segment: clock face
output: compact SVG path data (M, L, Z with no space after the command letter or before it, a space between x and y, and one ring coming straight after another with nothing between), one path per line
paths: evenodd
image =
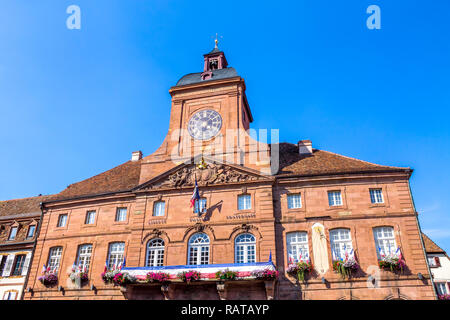
M217 135L221 128L222 124L222 119L219 113L213 110L203 110L194 114L189 121L188 126L188 131L191 136L195 139L200 140L207 140Z

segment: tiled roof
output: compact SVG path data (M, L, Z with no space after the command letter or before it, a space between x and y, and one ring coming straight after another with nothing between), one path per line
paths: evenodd
M422 234L423 238L426 252L429 253L445 253L443 254L447 253L442 249L435 243L426 235L423 232Z
M412 169L406 168L379 165L356 159L317 149L313 149L312 155L303 156L299 154L297 145L288 143L280 143L279 149L280 163L280 168L277 176L298 175L313 175L336 174L367 172L388 171L403 171L410 170Z
M64 190L56 195L56 200L58 200L79 197L83 196L116 192L129 190L138 185L139 184L139 180L141 165L141 160L137 161L128 161L114 168L87 179L70 185Z
M0 201L0 217L11 216L22 214L33 213L38 213L41 211L40 207L40 203L47 200L53 196L38 196L36 197L32 197L28 198L18 199L4 201Z
M116 192L127 191L139 185L140 172L142 159L138 161L128 161L114 168L82 181L70 185L65 189L59 193L54 195L4 201L0 202L0 216L34 212L40 212L39 203L42 202L75 198L92 195L96 195ZM330 152L314 149L312 156L300 156L298 153L298 145L287 143L280 143L280 170L276 177L283 177L293 175L302 175L307 176L311 175L340 174L362 172L391 171L408 170L410 168L403 168L377 165L364 161L343 156Z

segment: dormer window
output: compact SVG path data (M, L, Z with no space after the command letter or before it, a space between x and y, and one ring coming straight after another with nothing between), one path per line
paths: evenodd
M209 70L217 70L218 68L218 60L216 59L211 59L209 62Z

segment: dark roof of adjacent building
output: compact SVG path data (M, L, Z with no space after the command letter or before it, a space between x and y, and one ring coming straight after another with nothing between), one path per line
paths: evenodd
M32 197L20 199L16 199L4 201L0 201L0 217L14 216L23 214L36 213L40 213L41 211L40 207L40 203L48 200L54 197L52 196L38 196L36 197Z
M176 86L180 86L198 83L212 81L222 79L231 78L239 76L235 69L231 67L221 69L213 70L212 72L212 76L211 78L206 80L202 80L201 75L204 72L192 73L188 74L179 79L176 85Z
M433 241L426 235L423 232L422 234L426 252L429 253L441 253L446 254L446 252L442 249Z
M284 143L280 143L279 148L279 154L280 168L277 176L300 175L308 176L313 175L343 174L350 173L365 173L391 171L411 171L411 169L407 168L379 165L357 159L344 156L330 152L316 149L313 149L313 153L310 155L300 155L298 147L296 144Z

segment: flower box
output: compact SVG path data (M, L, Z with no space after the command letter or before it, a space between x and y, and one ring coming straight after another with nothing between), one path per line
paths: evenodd
M438 298L440 300L450 300L450 294L441 294L443 295L439 295Z
M149 283L164 283L169 281L170 277L171 276L167 273L161 272L148 272L146 276L146 282Z
M237 272L226 269L227 270L221 270L216 272L215 274L217 279L224 280L226 280L231 281L236 279L237 277Z
M403 259L396 257L388 256L384 256L386 257L382 257L379 261L379 267L382 269L387 270L391 270L389 271L394 272L401 271L402 272L406 265L405 261Z
M257 270L252 272L252 276L256 278L258 280L273 280L277 279L278 275L278 271L266 269L264 270Z
M113 279L113 283L116 285L120 286L124 286L128 284L131 284L136 283L137 279L133 276L126 272L124 272L118 271L120 272L116 273Z
M189 283L193 281L197 281L200 280L200 276L201 276L200 272L192 270L188 270L190 271L186 271L180 272L177 276L177 278L181 279L184 282Z
M57 284L58 280L58 278L56 274L51 272L44 272L42 276L38 277L38 280L45 286L52 286Z
M344 277L350 278L353 272L356 272L359 268L359 266L355 258L349 258L344 261L342 260L338 260L333 262L333 270L338 273L343 277L341 278L346 278Z
M287 273L292 276L296 276L299 282L304 282L305 280L305 276L311 272L313 268L313 267L310 261L306 261L301 261L297 263L292 264L288 266Z
M116 274L120 272L121 271L117 269L115 270L103 272L101 275L102 279L103 280L105 284L109 284L113 283L113 280Z

